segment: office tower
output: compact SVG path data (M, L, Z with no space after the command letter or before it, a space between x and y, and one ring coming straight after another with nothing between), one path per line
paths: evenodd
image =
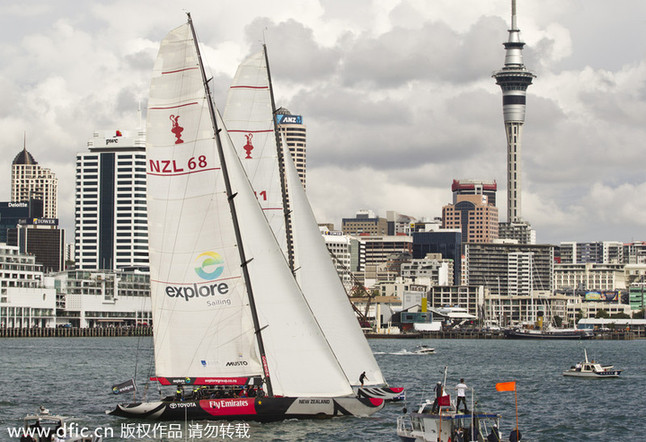
M302 115L292 115L290 111L281 106L276 112L277 125L282 138L286 140L288 146L294 162L302 184L306 188L306 127L303 123Z
M508 41L504 43L506 53L505 58L505 63L502 69L493 75L497 84L501 87L503 95L503 112L507 143L507 209L508 215L507 220L509 224L521 222L521 187L520 183L521 163L522 130L525 119L526 97L526 90L536 76L527 70L523 63L522 52L524 45L520 38L520 32L517 26L516 15L516 0L512 0L512 15Z
M43 203L43 217L52 219L57 218L57 189L58 181L54 173L49 169L40 167L24 144L23 148L15 157L12 164L11 187L11 202L28 202L33 199L41 200Z
M490 242L498 238L498 210L495 206L495 198L496 184L473 181L462 181L454 180L452 185L453 197L453 203L443 207L442 227L446 229L459 229L462 233L462 242ZM494 203L490 202L489 197L494 198Z
M76 166L75 253L76 268L82 270L111 270L148 266L148 236L146 204L146 171L145 132L142 130L117 132L96 131L88 143L89 151L77 154Z

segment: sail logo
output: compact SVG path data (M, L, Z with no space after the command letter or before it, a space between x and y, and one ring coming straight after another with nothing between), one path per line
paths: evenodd
M243 360L244 361L229 361L224 365L227 366L248 366L248 362Z
M246 155L245 159L252 159L251 152L254 148L252 144L253 135L254 134L250 133L245 135L245 136L247 140L247 144L243 147L245 150L247 155Z
M180 144L184 142L181 138L181 133L183 132L184 128L179 125L178 121L180 116L170 115L170 119L172 124L171 131L175 136L176 138L175 144Z
M214 280L220 277L223 272L224 268L223 264L225 260L218 253L209 251L201 254L196 258L199 266L195 268L196 274L201 278L208 281Z

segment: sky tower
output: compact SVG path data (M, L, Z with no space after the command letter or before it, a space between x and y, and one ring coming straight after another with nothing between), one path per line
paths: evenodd
M506 53L504 67L493 75L503 92L503 112L507 143L507 223L522 223L520 207L521 197L520 175L521 171L521 153L522 131L525 118L526 96L527 88L536 76L526 69L523 63L522 52L525 43L520 40L520 31L517 26L516 7L516 0L511 0L512 12L508 41L503 43Z

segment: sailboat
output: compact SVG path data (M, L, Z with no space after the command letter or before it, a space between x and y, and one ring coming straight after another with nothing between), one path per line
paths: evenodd
M243 61L238 68L229 91L223 117L232 140L274 234L280 244L306 300L346 376L353 384L354 391L361 397L374 397L389 400L399 400L404 398L403 388L388 386L362 331L324 241L285 140L281 137L275 116L276 110L266 45L261 51L253 54ZM359 380L363 372L366 378L362 386Z
M369 416L383 407L383 400L356 396L292 274L282 251L269 225L212 98L190 13L186 24L173 30L162 40L152 75L147 118L148 206L151 292L156 376L150 380L177 387L177 393L151 401L118 404L109 414L127 417L157 419L229 419L273 421L291 418L333 417L346 415Z

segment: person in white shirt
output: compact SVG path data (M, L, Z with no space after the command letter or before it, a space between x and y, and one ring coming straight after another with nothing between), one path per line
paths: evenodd
M468 387L467 386L464 382L464 379L460 379L460 383L456 385L455 389L457 390L457 394L456 411L459 411L460 403L464 403L464 412L467 413L469 412L466 401L466 391Z

